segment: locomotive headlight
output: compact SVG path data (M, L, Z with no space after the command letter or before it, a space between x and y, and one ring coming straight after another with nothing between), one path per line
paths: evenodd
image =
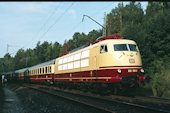
M118 69L118 73L121 73L121 71L122 70Z
M144 73L144 69L140 69L141 72Z
M133 69L133 72L137 72L137 69Z
M132 69L128 69L128 72L132 72Z

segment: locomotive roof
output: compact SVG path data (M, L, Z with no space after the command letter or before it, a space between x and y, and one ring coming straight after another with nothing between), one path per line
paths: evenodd
M80 47L72 50L67 54L63 56L56 58L58 59L66 57L73 54L81 51L82 50L88 49L91 48L98 46L98 44L104 44L109 43L116 44L127 43L136 44L136 42L132 40L126 39L106 39L108 40L104 40L94 44L88 46L86 45Z
M71 53L72 53L82 49L88 47L88 45L83 45L83 46L76 48L68 52Z
M110 44L110 42L114 44L118 44L121 43L119 44L124 43L137 43L135 41L127 39L108 39L110 40L105 40L98 43L104 43L109 42Z

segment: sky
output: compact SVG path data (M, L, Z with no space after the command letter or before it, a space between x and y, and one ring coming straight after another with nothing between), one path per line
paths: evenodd
M60 42L58 43L63 44L65 40L71 39L74 33L78 32L87 34L94 29L97 30L101 29L101 26L100 26L85 16L83 23L82 21L83 15L87 15L94 19L101 24L103 24L104 12L108 13L112 12L110 11L119 5L120 1L115 1L99 2L95 1L95 2L78 2L73 1L67 2L52 2L0 2L0 58L4 57L7 52L12 56L14 56L18 50L22 48L25 50L29 48L34 49L39 40L42 44L45 40L51 43ZM146 2L140 2L143 9L145 11L148 3ZM128 2L123 2L124 6L130 3Z

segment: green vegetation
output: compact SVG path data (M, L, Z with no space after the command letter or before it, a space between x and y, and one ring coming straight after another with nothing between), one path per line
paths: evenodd
M152 90L155 96L162 96L166 97L170 96L170 47L168 42L170 42L170 2L149 2L146 11L144 12L141 7L141 3L129 2L131 3L125 6L121 3L107 15L108 20L107 23L107 35L116 34L114 33L119 33L126 38L136 41L139 47L141 53L143 65L145 72L145 76L148 76L150 78L146 86ZM102 29L99 30L92 30L87 34L78 32L74 33L73 38L65 41L63 45L62 45L57 42L53 43L43 42L42 45L39 41L34 49L28 49L24 51L23 49L18 50L17 54L12 58L9 53L4 56L5 57L0 59L0 72L5 72L14 70L35 65L58 57L64 53L65 49L69 47L68 51L81 46L95 40L102 35Z

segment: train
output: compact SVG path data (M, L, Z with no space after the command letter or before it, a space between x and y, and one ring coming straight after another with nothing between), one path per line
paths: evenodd
M115 34L113 35L100 37L93 42L89 43L88 45L82 46L71 51L64 55L46 62L30 67L9 72L6 73L6 78L10 81L17 81L31 83L38 83L51 85L55 85L61 88L81 89L95 91L99 91L110 92L116 94L119 92L125 93L130 92L135 94L137 88L143 86L145 81L144 70L142 66L142 62L140 52L138 47L135 41L127 39L120 37L120 34Z

